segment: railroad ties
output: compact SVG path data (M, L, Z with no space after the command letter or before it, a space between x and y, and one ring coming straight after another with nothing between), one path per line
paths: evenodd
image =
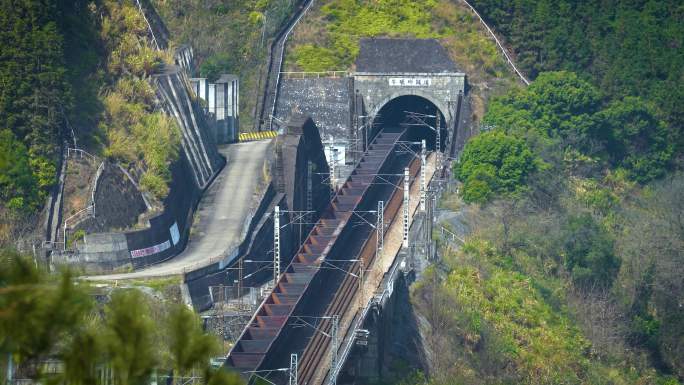
M369 147L352 174L339 190L290 263L281 275L271 294L265 299L248 324L227 357L225 365L245 374L257 370L272 348L274 342L283 329L296 306L306 294L307 288L335 243L339 235L348 223L352 213L362 201L369 187L403 133L393 133L381 132Z

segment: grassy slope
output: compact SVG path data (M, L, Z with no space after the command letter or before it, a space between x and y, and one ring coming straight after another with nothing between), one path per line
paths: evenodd
M175 122L160 111L156 111L154 90L147 79L166 63L172 62L169 52L155 50L148 39L146 22L132 1L119 2L106 0L97 5L79 6L69 12L78 15L68 19L66 35L71 49L68 53L70 73L74 87L80 97L78 102L83 108L74 110L73 119L81 145L90 151L118 162L134 172L142 189L159 201L167 195L170 178L169 165L178 157L180 145L180 131ZM79 61L80 56L86 60Z
M333 0L315 4L313 9L296 28L286 60L286 70L297 71L324 71L353 69L353 64L358 52L358 41L360 37L390 36L397 37L438 38L448 50L453 60L467 73L470 86L475 119L483 117L486 100L491 94L499 94L515 84L516 80L496 46L470 11L458 2L446 0L430 0L408 1L395 0L365 1Z
M193 46L196 59L199 63L199 75L212 79L223 73L237 74L240 78L240 103L241 131L248 131L252 130L254 111L260 90L260 77L265 67L268 47L283 21L291 14L293 0L242 0L238 1L198 0L183 1L155 0L153 2L170 31L175 44L189 43Z

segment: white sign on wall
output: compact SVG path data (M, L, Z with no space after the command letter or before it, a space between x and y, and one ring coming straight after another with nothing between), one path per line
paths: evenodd
M136 258L152 255L161 252L170 248L172 243L168 240L163 243L146 248L143 249L133 250L130 251L131 257Z
M431 85L431 78L425 78L403 77L393 77L388 79L390 86L417 86L426 87Z
M332 150L335 154L331 153L331 148L330 144L324 143L324 152L329 164L334 160L336 166L343 165L346 163L345 150L345 146L343 145L334 144L332 147Z
M178 243L180 239L180 235L178 226L177 222L173 222L175 223L170 227L170 234L172 242L174 246Z

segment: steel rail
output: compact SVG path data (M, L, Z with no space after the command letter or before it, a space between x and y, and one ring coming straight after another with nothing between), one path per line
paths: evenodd
M327 257L333 248L338 237L346 227L353 211L363 200L369 190L369 185L359 182L369 179L375 179L374 174L380 170L392 153L395 143L404 133L387 133L383 132L376 139L367 154L371 155L381 153L385 154L384 158L373 157L363 158L358 162L353 175L337 193L324 213L307 237L304 243L279 279L270 295L265 298L231 350L226 361L227 365L240 369L256 369L260 366L285 327L288 319L293 313L317 272L301 268L316 264L318 259Z
M306 348L299 363L300 370L298 374L299 381L304 384L312 384L318 368L330 349L331 340L318 332L312 338ZM358 278L347 275L324 314L326 316L337 315L341 317L348 312L354 298L359 291ZM364 261L363 266L368 267L372 266L376 259L375 247L377 232L371 232L362 247L357 259ZM403 193L400 188L395 187L391 193L391 197L384 213L385 223L391 223L396 219L400 209ZM409 168L414 183L419 172L420 160L414 157ZM332 325L330 319L324 319L320 328L328 333ZM350 270L360 276L361 262L355 262Z

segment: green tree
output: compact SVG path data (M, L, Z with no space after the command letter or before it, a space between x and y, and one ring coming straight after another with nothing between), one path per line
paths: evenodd
M238 58L234 55L226 53L219 53L211 56L202 62L199 69L201 76L207 78L211 82L217 80L223 73L230 73L232 69L239 65L235 62Z
M600 113L600 119L607 137L607 147L614 165L626 168L634 180L643 183L662 176L668 168L674 153L674 141L665 123L657 118L654 108L645 100L635 97L627 97L621 100L612 102L609 106Z
M62 37L57 24L60 13L54 1L46 0L35 0L31 1L0 1L0 81L0 127L7 128L25 145L28 152L30 172L33 176L32 184L37 188L38 195L31 193L26 195L23 204L35 208L41 198L45 197L48 188L54 183L60 131L62 123L62 111L69 110L71 104L70 91L66 80L63 53Z
M18 140L10 130L0 130L0 200L5 203L10 208L18 210L30 210L35 209L38 199L37 184L30 168L29 161L29 156L25 146Z
M524 188L526 179L530 173L539 168L541 162L528 147L524 140L497 130L481 133L468 142L459 160L454 167L455 176L464 183L462 193L464 200L468 202L486 203L495 194L508 194L518 192Z
M57 383L73 385L99 385L101 378L97 371L98 367L106 362L104 358L105 348L103 339L101 338L102 328L100 324L103 321L98 317L92 316L87 318L77 330L64 344L57 356L61 359L64 364L64 371L55 379Z
M210 358L219 350L218 344L215 337L204 333L199 320L195 313L185 305L176 305L171 310L167 320L169 349L174 375L174 384L178 383L180 377L185 376L193 369L203 369L208 366Z
M542 73L528 88L515 90L504 96L494 99L490 104L484 120L485 124L527 136L529 140L535 141L538 136L555 139L565 146L573 146L585 150L589 149L591 141L599 137L595 115L600 110L601 98L597 89L589 83L579 78L575 73L561 71Z
M37 267L33 261L13 251L0 249L0 353L3 360L9 353L18 364L29 359L39 358L48 354L61 341L76 331L84 314L91 309L92 303L83 285L75 285L70 272L66 271L53 277Z
M147 301L140 291L131 289L113 292L110 303L105 308L106 331L104 337L104 342L107 348L107 359L110 363L115 381L118 385L146 385L158 361L155 334L155 326L149 315L150 311Z
M594 221L590 214L584 214L570 217L565 229L566 236L564 240L565 266L571 273L574 282L586 288L599 287L610 287L618 272L621 264L620 259L613 253L614 241L604 229Z

